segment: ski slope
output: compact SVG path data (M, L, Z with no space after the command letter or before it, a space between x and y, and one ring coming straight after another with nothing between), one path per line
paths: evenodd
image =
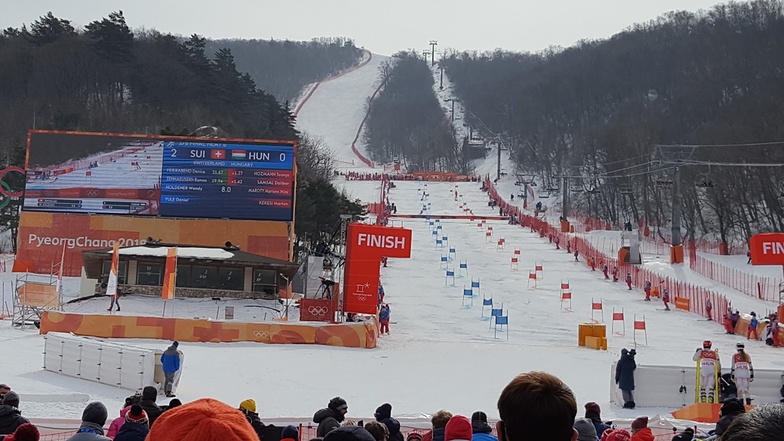
M362 67L339 77L319 83L317 88L302 106L297 116L297 129L309 135L321 138L334 155L333 158L338 169L350 169L355 170L370 169L370 167L361 161L351 148L366 114L366 105L368 100L379 87L379 66L390 57L372 54L370 61ZM362 144L361 132L355 148L365 157L369 157Z

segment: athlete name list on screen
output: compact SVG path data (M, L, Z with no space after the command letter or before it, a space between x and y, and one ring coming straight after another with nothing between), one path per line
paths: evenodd
M292 220L292 214L294 153L292 146L241 144L175 142L167 141L164 145L161 185L161 215L175 217L210 217L242 219Z

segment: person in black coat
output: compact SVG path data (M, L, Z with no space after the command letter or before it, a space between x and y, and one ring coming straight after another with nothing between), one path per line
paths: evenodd
M18 408L19 404L19 396L14 391L9 391L4 396L2 403L0 406L0 434L12 434L21 425L30 421L21 416L21 412Z
M635 404L633 395L633 391L635 387L634 382L634 371L636 368L636 363L634 358L636 354L635 348L630 351L625 348L621 352L621 356L616 366L615 380L622 392L624 403L623 407L633 409L635 408Z
M730 398L723 403L719 413L720 417L716 424L714 434L721 436L727 429L737 416L745 413L745 407L740 399L734 398Z
M163 410L156 403L158 391L154 386L147 386L143 388L141 400L139 404L146 413L149 421L149 427L152 427L156 419L162 414Z
M348 408L346 401L340 397L335 397L330 400L327 408L321 409L314 414L313 421L318 424L317 433L317 437L325 437L327 433L339 427L341 423L345 418Z
M383 424L387 427L389 434L388 441L404 441L404 437L400 430L400 425L399 421L391 416L392 406L388 403L384 403L376 409L374 416L377 421Z

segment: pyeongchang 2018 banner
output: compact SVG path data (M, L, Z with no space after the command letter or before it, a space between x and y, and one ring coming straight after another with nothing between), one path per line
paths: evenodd
M353 313L376 314L378 306L378 294L381 257L409 258L411 254L412 231L407 229L355 223L349 223L347 230L347 239L346 262L344 285L344 311Z

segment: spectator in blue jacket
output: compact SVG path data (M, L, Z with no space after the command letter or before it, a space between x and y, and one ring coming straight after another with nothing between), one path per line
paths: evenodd
M172 391L175 373L180 369L180 355L178 351L178 342L174 341L171 346L165 350L161 357L165 379L164 391L167 397L173 397Z
M473 435L472 436L471 441L498 441L498 438L492 434L492 429L488 423L486 413L482 411L477 411L472 414L471 421Z

